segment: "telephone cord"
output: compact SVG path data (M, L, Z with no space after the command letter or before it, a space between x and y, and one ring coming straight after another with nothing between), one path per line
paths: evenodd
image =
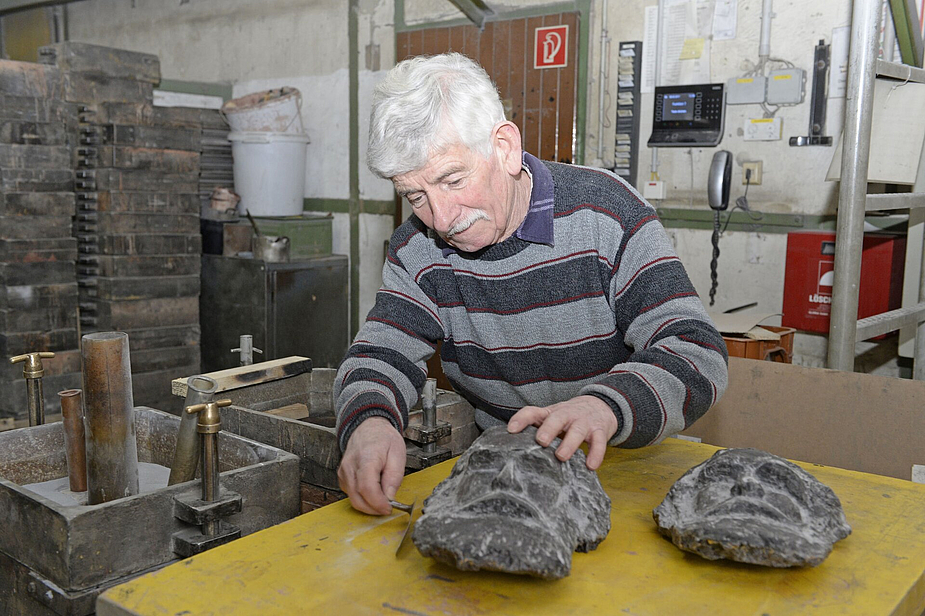
M713 306L715 302L715 296L718 283L718 275L717 271L718 265L718 260L720 253L719 245L720 227L720 214L719 210L714 210L714 221L712 239L712 246L713 250L710 264L711 272L711 288L709 293L710 299L709 305Z

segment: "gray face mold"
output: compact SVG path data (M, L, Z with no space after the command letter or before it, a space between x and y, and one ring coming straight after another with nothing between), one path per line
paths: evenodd
M530 427L517 434L509 434L503 425L485 431L460 457L449 477L439 484L424 504L424 513L415 524L411 538L421 553L463 570L490 570L531 575L547 579L558 579L569 575L573 551L592 551L606 536L610 528L610 500L603 490L596 473L587 468L584 453L579 449L567 463L560 462L554 454L558 439L545 448L535 442L536 428Z
M718 451L707 461L687 471L672 487L663 501L653 512L660 533L670 538L677 547L712 560L724 558L740 562L777 567L817 565L827 557L835 542L848 536L851 531L838 498L830 489L801 468L780 457L754 449L727 449Z

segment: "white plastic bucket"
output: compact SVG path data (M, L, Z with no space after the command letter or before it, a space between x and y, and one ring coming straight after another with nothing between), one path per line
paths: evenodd
M235 192L242 198L236 207L242 215L248 210L253 216L293 216L302 214L305 182L305 174L308 136L304 134L265 132L230 132L228 138L232 144L233 166Z
M233 132L249 132L254 131L299 134L305 133L300 113L302 100L300 90L289 86L276 89L254 93L228 101L222 106L221 111Z

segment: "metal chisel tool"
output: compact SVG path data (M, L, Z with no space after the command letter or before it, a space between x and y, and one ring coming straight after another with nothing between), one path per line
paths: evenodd
M413 521L414 509L416 502L416 498L411 505L404 504L396 501L390 501L390 505L395 509L401 510L409 515L408 523L396 550L396 557L397 557L410 533Z

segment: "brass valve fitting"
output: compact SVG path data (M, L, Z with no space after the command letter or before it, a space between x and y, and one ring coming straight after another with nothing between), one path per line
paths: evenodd
M197 425L197 431L201 434L211 434L218 433L221 429L221 420L219 410L220 407L226 407L232 404L231 399L225 399L186 407L186 412L192 414L199 413Z
M31 379L42 378L44 375L44 367L42 362L42 358L50 359L55 356L55 352L34 352L15 356L10 358L10 363L13 364L24 362L23 371L24 378Z

